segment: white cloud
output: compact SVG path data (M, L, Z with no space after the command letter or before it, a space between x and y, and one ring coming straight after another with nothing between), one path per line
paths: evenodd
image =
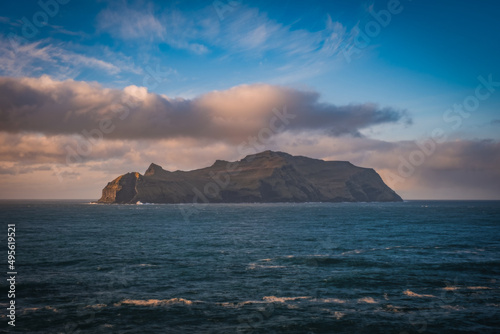
M98 16L97 20L99 29L109 32L112 36L124 39L146 39L150 40L158 38L160 39L164 37L166 32L165 28L158 18L154 14L153 5L139 6L135 8L131 8L126 1L114 2L110 3L110 7L102 11Z
M151 3L122 1L118 3L113 3L99 14L98 21L98 28L124 40L135 40L139 43L155 41L164 42L175 48L188 50L197 54L203 54L221 48L225 50L227 54L259 57L268 52L273 52L281 57L297 57L312 64L318 62L318 57L324 60L333 57L338 56L341 48L353 35L339 22L333 22L330 16L325 15L325 26L323 30L313 32L285 25L268 18L267 14L256 8L252 8L245 5L238 6L221 21L210 2L205 8L188 12L180 11L172 5L162 8L156 7Z

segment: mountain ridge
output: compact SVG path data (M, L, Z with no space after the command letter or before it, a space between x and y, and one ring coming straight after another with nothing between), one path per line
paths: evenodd
M402 201L401 197L385 184L375 170L356 166L347 161L327 161L301 156L293 156L284 152L266 151L249 155L238 161L231 162L223 160L217 160L209 167L187 171L168 171L152 162L143 175L137 172L123 174L107 184L98 203L122 204L139 202L148 203L191 203L195 202L232 203L259 202L345 202Z

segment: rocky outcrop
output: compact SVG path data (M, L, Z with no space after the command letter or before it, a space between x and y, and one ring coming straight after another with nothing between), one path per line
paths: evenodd
M373 169L357 167L346 161L326 161L299 156L294 156L281 152L266 151L258 154L250 155L239 161L233 162L218 160L210 167L186 172L182 171L170 172L155 164L151 164L144 175L137 173L127 173L110 182L103 190L99 203L135 203L139 201L145 203L185 203L202 202L225 203L258 202L343 202L402 201L401 197L388 187Z
M130 203L134 198L137 194L137 188L136 190L137 181L143 178L139 173L135 172L133 173L128 173L118 177L111 182L109 182L102 192L102 196L99 202L108 203Z

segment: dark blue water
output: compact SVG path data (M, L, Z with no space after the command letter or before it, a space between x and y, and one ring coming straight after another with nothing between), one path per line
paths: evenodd
M80 202L0 202L2 252L1 309L0 330L33 333L363 333L500 333L500 202L413 201L402 203L370 204L365 203L307 204L215 204L196 208L198 213L185 220L178 205L92 205ZM16 224L16 330L7 325L7 228L7 223Z

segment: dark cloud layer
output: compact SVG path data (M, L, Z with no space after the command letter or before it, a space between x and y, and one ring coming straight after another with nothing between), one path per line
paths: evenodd
M84 130L89 131L101 129L107 139L153 139L186 138L221 140L229 142L241 141L256 135L263 129L270 129L272 134L285 131L320 131L330 136L338 136L346 134L359 135L360 130L374 125L401 121L410 122L405 112L388 108L381 108L373 104L357 104L338 106L320 102L317 92L302 91L284 87L261 84L237 86L228 90L211 92L192 99L174 99L161 95L149 93L143 87L129 86L122 90L104 88L96 84L70 80L56 81L46 76L39 78L0 78L0 130L12 133L35 132L51 135L81 134Z

